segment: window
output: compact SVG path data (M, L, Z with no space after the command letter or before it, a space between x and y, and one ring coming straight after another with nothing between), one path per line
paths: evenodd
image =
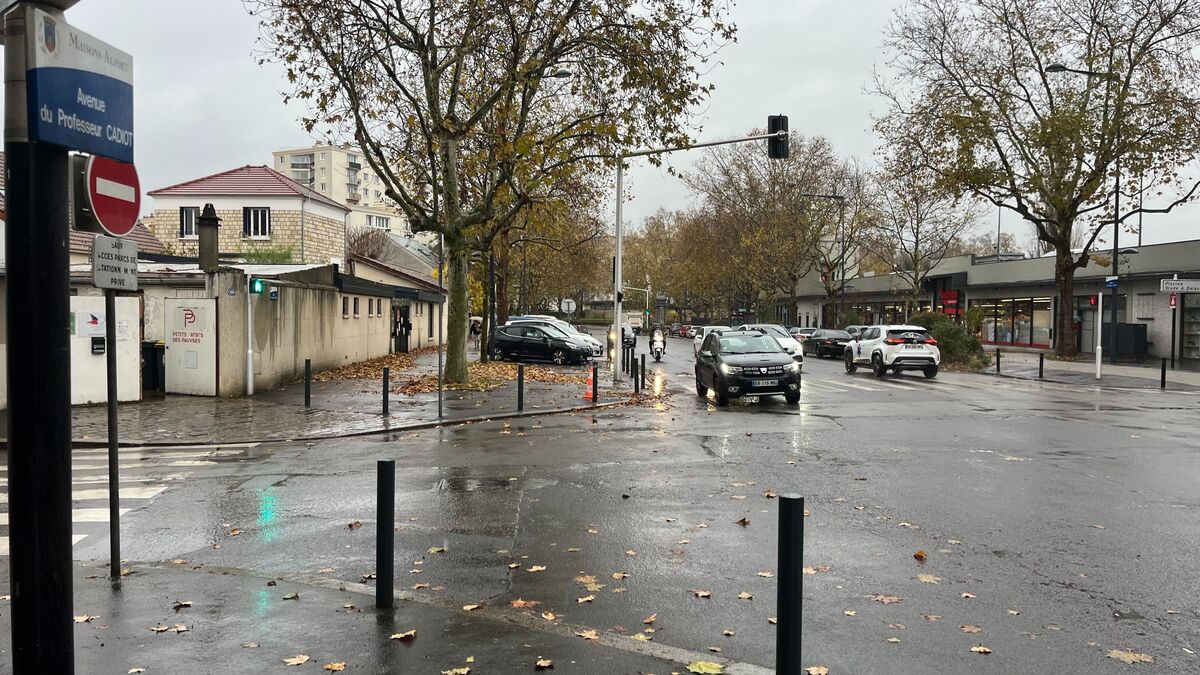
M386 230L390 229L390 218L388 217L367 215L366 219L368 227L373 227L379 229Z
M322 182L317 185L319 185L318 190L322 192L326 191L326 183Z
M434 320L433 303L430 303L430 310L428 313L428 318L427 331L429 334L429 338L433 340L434 324Z
M349 318L349 298L344 296L342 298L342 314L343 318Z
M320 154L319 152L319 159L321 160L325 160L326 158L326 154L325 152L321 152Z
M197 218L200 212L200 207L180 207L179 212L179 239L193 239L198 237L197 224Z
M243 207L243 237L247 237L253 239L266 239L270 237L270 207Z
M320 167L319 171L319 175L323 177L324 176L326 175L326 168L324 167Z
M361 300L357 297L353 297L353 313L355 318L359 318L360 309L359 305Z
M285 163L285 157L283 156L281 156L277 159L279 159L279 162L281 165Z

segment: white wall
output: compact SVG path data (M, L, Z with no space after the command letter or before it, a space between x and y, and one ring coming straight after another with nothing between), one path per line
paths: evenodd
M70 297L70 307L75 316L75 326L70 339L71 361L71 392L72 404L102 403L107 400L106 388L107 384L106 354L91 354L92 332L103 336L104 297ZM118 327L116 343L117 359L118 401L135 401L141 399L139 299L130 297L117 297L116 302ZM91 314L100 319L98 328L88 324Z
M217 211L239 211L244 207L268 207L272 210L306 212L340 221L344 221L348 211L311 198L305 199L298 195L294 196L273 195L269 196L257 195L229 196L179 195L164 195L154 197L154 210L177 210L181 207L190 206L202 207L210 202ZM239 222L222 222L221 227L232 227L240 231L243 223Z

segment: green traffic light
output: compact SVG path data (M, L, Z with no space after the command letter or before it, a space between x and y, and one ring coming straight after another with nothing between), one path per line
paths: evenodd
M251 293L260 294L264 292L265 288L265 280L256 278L251 280Z

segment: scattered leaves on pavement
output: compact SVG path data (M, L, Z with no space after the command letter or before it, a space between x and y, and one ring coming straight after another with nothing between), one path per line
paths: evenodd
M953 539L946 539L947 543L953 545L961 545L963 542L959 540Z
M960 630L964 633L979 633L983 630L979 626L975 625L965 624L967 625L960 625Z
M632 549L630 549L625 551L626 554L630 556L635 556L637 555L637 551Z
M802 568L802 573L806 575L814 575L818 573L823 573L831 571L831 566L827 565L820 565L815 567L806 567Z
M878 594L864 596L868 599L876 601L885 604L893 604L901 602L902 598L894 595Z
M192 607L193 603L190 601L176 601L173 605L174 611L178 612L183 609Z
M330 567L326 567L326 568L319 569L317 572L320 574L328 574L333 572L334 568Z
M1111 649L1106 654L1107 657L1117 660L1130 665L1138 663L1154 663L1154 658L1148 654L1126 650Z
M582 631L578 631L574 634L586 640L594 640L598 639L597 631L593 629L590 629Z
M920 526L907 522L901 522L898 526L910 529L920 529Z
M397 633L390 635L390 640L401 641L410 640L415 639L417 633L416 628L405 632Z
M133 675L146 672L145 668L141 667L133 667L127 670L127 675Z
M531 608L535 607L541 603L538 601L529 601L518 598L518 599L512 601L511 606L515 608Z
M549 611L544 611L541 615L544 620L550 621L554 621L557 617L556 613Z
M412 586L412 590L418 590L427 588L431 585L427 583L422 583L418 582L420 583L416 583Z
M470 667L460 667L442 671L441 672L442 675L469 675L471 671Z
M932 584L936 584L940 582L943 578L930 574L920 574L916 577L921 583Z
M187 632L190 629L186 625L182 624L176 624L170 629L177 633Z
M520 563L514 562L508 564L508 568L511 569L516 569L520 567Z
M630 638L639 641L649 641L653 640L653 637L644 633L637 633Z
M688 664L688 672L700 675L724 675L726 672L723 665L714 662L704 661L695 661Z
M292 657L287 657L282 659L285 664L291 666L298 666L310 661L310 656L303 654L298 654Z
M778 495L772 490L768 489L763 492L763 496L769 499L775 498Z
M367 572L369 573L364 573L360 575L360 580L364 582L369 580L373 580L377 578L377 574L374 572Z
M906 630L906 625L899 623L889 623L888 626L890 629L899 630Z
M1019 615L1022 613L1021 612L1017 610L1009 609L1007 614L1014 616Z
M981 644L975 646L970 648L970 652L981 654L991 654L993 650Z
M650 625L654 623L657 618L657 613L654 613L642 621L643 624Z

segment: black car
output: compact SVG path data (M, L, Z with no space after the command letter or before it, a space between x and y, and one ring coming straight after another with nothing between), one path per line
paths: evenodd
M730 397L776 395L783 395L789 404L797 404L801 396L801 365L781 348L775 339L756 330L738 331L712 331L703 341L695 365L696 389L698 396L705 397L710 389L714 390L717 406L727 405Z
M585 361L591 355L591 347L580 342L568 340L566 336L556 331L553 333L543 327L524 324L516 324L499 327L489 340L489 352L494 360L548 360L560 365Z
M809 336L803 343L804 354L813 354L820 358L828 356L839 358L844 352L845 346L853 339L847 331L832 329L818 329Z

